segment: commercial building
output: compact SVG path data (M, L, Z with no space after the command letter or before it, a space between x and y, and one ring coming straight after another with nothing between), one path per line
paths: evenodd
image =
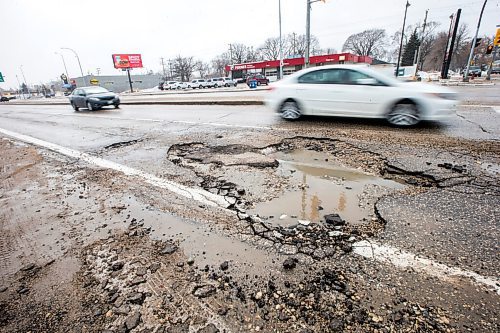
M225 67L226 73L234 79L239 79L250 73L260 73L268 77L270 81L274 81L278 79L280 60L272 60L270 61L266 61L229 65ZM359 56L349 53L341 53L339 54L334 54L311 56L310 59L310 66L318 66L336 64L351 64L362 63L371 64L372 60L369 56ZM305 62L304 57L299 57L295 58L283 59L283 75L286 76L304 68Z

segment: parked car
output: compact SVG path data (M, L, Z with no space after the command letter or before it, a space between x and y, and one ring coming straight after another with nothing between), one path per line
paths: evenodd
M69 97L70 103L76 112L81 108L86 108L91 111L99 109L103 107L112 105L116 108L118 108L120 104L120 100L118 96L114 93L109 91L105 88L98 86L89 86L75 89Z
M481 77L481 75L482 71L480 66L470 66L469 69L469 75L471 76L473 75L477 77ZM464 70L464 74L465 76L465 72Z
M214 86L215 88L224 87L225 85L224 81L222 77L216 77L218 78L213 78L212 80L214 84Z
M268 85L269 83L269 79L267 79L264 75L260 74L249 74L251 75L247 75L246 80L247 85L250 86L250 81L254 81L253 80L257 81L257 84L258 86L263 85Z
M209 88L214 88L216 84L217 81L214 79L207 79L206 82L206 87Z
M1 96L0 98L0 102L6 102L10 100L10 98L6 96Z
M206 84L206 81L203 79L195 79L188 83L188 88L191 88L196 89L196 88L200 89L205 88Z
M283 119L294 120L304 115L358 117L363 118L386 118L390 124L405 127L416 125L420 120L439 120L451 116L454 112L457 102L457 94L448 88L440 86L422 83L406 83L368 68L351 65L332 65L306 69L295 73L273 84L268 95L265 99L266 104L280 114Z
M228 77L223 77L222 79L224 83L224 86L227 87L233 86L235 87L237 86L237 82Z
M181 82L179 81L174 84L173 84L171 89L176 89L178 90L183 89L187 89L188 87L188 83L184 82Z
M160 82L158 86L159 91L160 90L164 90L164 86L165 82Z
M165 82L163 86L165 90L170 90L175 89L174 87L177 82L178 81L168 81L166 82Z
M493 66L491 70L491 74L500 74L500 66Z

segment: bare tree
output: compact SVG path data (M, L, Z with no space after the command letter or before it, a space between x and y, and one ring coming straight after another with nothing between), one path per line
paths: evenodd
M210 65L200 60L201 61L197 61L195 65L195 70L199 72L200 76L200 77L204 78L205 77L209 74L210 70Z
M229 53L226 52L219 55L212 60L212 66L213 74L216 76L223 76L225 72L225 67L226 65L230 65L232 62Z
M384 29L370 29L364 31L360 33L354 34L348 37L343 46L342 51L349 51L353 52L358 55L376 57L384 57L385 53L384 47L386 46L386 33Z
M290 33L286 38L285 48L286 52L285 52L288 56L299 57L304 57L306 52L307 40L305 35L301 35L294 33ZM321 51L318 39L315 36L311 35L310 42L310 55L316 55L321 53Z
M471 38L469 34L468 24L463 23L459 27L456 37L454 51L451 61L450 68L456 70L462 68L467 65L468 58L471 46Z
M179 55L174 59L173 64L173 71L175 76L179 77L181 81L185 82L190 80L196 64L193 58L194 57L183 57Z
M280 40L277 36L273 38L268 38L264 43L264 44L257 49L263 59L270 60L275 60L279 59L280 53Z

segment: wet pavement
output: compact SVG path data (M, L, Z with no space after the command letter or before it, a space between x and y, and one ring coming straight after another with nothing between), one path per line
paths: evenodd
M1 263L0 332L50 331L62 332L75 325L77 331L142 332L360 332L499 331L498 237L500 114L488 107L460 106L456 116L441 124L425 123L411 130L394 129L383 122L338 118L306 118L298 122L285 122L263 106L124 106L118 110L73 112L68 106L1 105L0 129L44 140L36 145L22 143L21 136L1 134L0 249ZM367 242L396 249L435 266L461 270L458 276L433 275L411 263L404 266L356 254L356 247ZM216 206L204 200L212 195ZM80 156L72 150L90 154Z

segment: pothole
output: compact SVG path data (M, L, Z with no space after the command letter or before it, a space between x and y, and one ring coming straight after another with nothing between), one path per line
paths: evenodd
M274 224L281 226L290 226L300 222L304 224L322 222L324 214L337 213L348 222L352 224L359 224L368 220L373 214L373 206L361 204L361 199L376 186L386 190L396 190L404 188L402 184L365 173L359 170L346 167L342 165L337 160L325 158L325 154L308 150L294 150L289 152L275 152L270 155L280 161L277 171L281 176L289 179L290 186L282 195L269 201L256 204L253 208L247 211L251 214L256 214Z

